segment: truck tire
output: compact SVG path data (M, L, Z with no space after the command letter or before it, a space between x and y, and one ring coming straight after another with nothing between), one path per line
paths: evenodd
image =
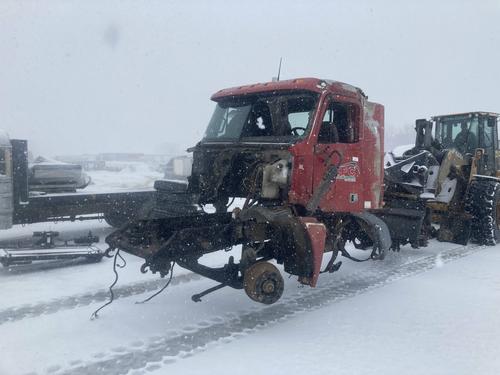
M115 212L108 212L104 214L104 219L106 223L113 227L118 229L125 225L129 220L129 218L127 215Z
M500 239L500 183L494 180L480 179L472 181L465 199L465 211L472 215L471 228L471 234L472 240L482 245L495 245Z

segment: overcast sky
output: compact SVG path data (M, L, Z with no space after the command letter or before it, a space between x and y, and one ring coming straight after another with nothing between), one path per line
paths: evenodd
M500 111L500 1L280 1L18 1L0 0L0 128L7 130L11 137L28 139L35 152L49 154L119 151L128 152L159 152L166 147L186 147L195 143L202 135L213 107L209 95L221 88L243 84L268 81L276 74L280 55L283 59L282 79L309 76L345 81L362 88L370 99L384 104L386 109L386 127L389 131L402 126L412 127L415 119L439 114L477 110Z

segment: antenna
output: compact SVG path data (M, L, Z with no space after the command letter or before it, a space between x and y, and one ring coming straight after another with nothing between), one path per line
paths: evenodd
M282 63L282 57L280 57L279 67L278 69L278 73L277 77L272 77L272 81L275 82L279 81L280 80L280 76Z
M279 68L278 70L277 81L281 80L280 79L280 75L282 63L282 57L280 57Z

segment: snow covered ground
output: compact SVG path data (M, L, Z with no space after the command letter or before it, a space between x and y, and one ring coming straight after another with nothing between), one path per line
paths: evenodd
M155 275L139 273L141 259L126 255L127 267L120 269L115 302L102 310L98 319L89 320L93 311L108 300L108 285L113 281L112 260L106 259L97 264L69 261L0 270L0 375L33 374L259 374L263 373L284 374L500 374L500 317L500 245L493 247L460 246L432 241L429 247L416 250L404 247L401 252L388 254L384 261L372 261L359 264L345 260L339 272L320 276L318 288L300 287L294 278L286 279L285 291L281 301L268 307L249 301L244 292L226 288L205 297L201 303L193 303L190 296L216 284L176 267L172 285L149 303L135 304L158 290L166 282ZM0 232L0 242L27 239L33 230L58 230L69 236L84 234L91 230L102 238L113 230L101 221L38 224ZM222 252L209 257L208 264L223 264L230 254ZM102 180L115 181L110 175Z
M81 191L83 192L90 190L92 191L124 189L134 189L148 187L152 187L155 180L163 178L163 174L144 163L136 162L131 162L127 163L121 163L117 172L104 171L88 171L87 174L91 176L92 181L88 188ZM116 162L115 165L120 163Z

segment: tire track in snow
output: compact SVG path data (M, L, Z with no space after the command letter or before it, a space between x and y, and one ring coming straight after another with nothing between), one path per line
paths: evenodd
M43 302L35 304L23 305L0 310L0 325L6 323L39 316L45 314L52 314L61 311L89 305L93 303L107 301L109 298L109 290L105 289L92 293L88 293L73 295L52 300L48 302ZM166 278L141 282L133 283L113 288L115 299L122 298L145 293L155 291L162 287L167 282ZM187 273L172 278L171 286L185 283L201 279L201 276L193 273Z
M96 361L84 363L78 361L68 367L54 366L46 369L48 373L60 375L72 374L102 374L111 375L126 374L134 370L134 374L143 374L149 370L154 370L167 365L180 358L191 356L221 341L225 343L295 316L379 288L398 280L430 270L440 265L480 251L484 247L476 246L465 247L461 246L443 251L437 254L422 257L403 263L389 264L392 268L380 268L384 264L376 262L374 267L350 273L343 278L333 278L315 289L303 289L273 305L244 313L238 316L229 313L227 319L217 318L211 321L200 322L198 326L186 328L181 334L175 336L155 337L139 347L121 348L120 352L114 351L94 354Z

